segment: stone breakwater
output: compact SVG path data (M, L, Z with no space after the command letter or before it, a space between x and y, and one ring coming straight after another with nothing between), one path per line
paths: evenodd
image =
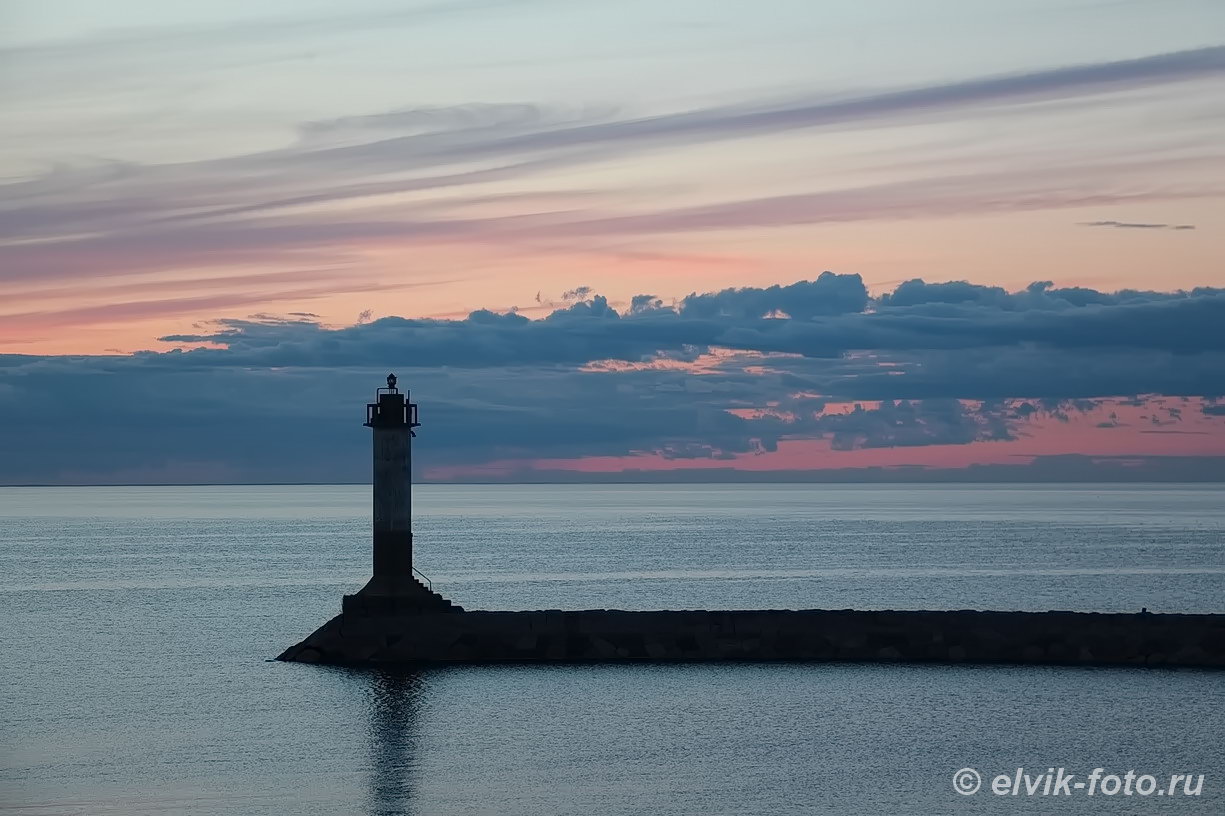
M282 661L368 666L414 663L701 661L840 661L1162 666L1225 668L1225 615L1140 614L1053 612L793 610L774 611L494 611L426 612L392 615L343 613L279 656Z

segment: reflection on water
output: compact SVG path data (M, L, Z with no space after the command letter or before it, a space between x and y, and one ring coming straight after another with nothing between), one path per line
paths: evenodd
M397 816L416 813L412 805L415 782L419 708L424 681L420 672L377 671L370 673L368 690L370 773L367 812L373 816Z

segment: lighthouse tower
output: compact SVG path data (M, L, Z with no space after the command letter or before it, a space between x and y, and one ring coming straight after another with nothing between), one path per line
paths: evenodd
M389 374L386 387L377 388L375 402L367 404L365 425L373 430L373 577L357 594L343 597L345 614L392 614L422 610L459 610L416 577L413 565L411 519L411 441L417 426L417 405L408 400L408 393L398 390L396 375Z

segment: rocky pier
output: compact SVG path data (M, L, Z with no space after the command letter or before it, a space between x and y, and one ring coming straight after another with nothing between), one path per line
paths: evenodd
M1225 615L1084 613L1076 612L906 611L803 610L741 611L428 611L399 614L364 614L355 608L339 615L279 656L281 660L346 665L675 661L840 661L1023 664L1225 668Z

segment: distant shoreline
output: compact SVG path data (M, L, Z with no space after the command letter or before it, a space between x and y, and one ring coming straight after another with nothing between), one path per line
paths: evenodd
M644 479L505 481L422 481L414 484L421 486L629 486L637 485L698 486L725 485L729 486L786 485L861 486L865 485L902 486L952 485L956 486L975 485L1007 486L1014 485L1040 486L1079 485L1186 485L1190 486L1225 485L1225 479L1176 480L1142 479L1047 480L942 478L904 480L844 479L762 479L711 480L707 481L689 480ZM0 488L164 487L258 487L371 486L370 482L271 482L264 482L64 483L24 483L0 484Z

